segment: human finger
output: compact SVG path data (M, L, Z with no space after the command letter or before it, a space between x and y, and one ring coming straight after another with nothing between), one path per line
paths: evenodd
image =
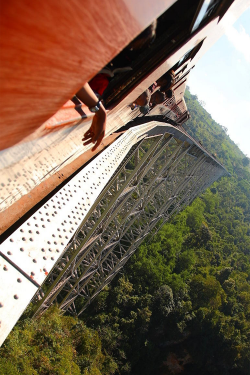
M83 136L85 139L87 137L88 139L91 135L92 138L94 136L94 132L89 130L88 132L87 130L86 134L85 132Z
M82 144L85 145L83 146L87 145L91 143L93 143L92 139L88 140Z
M91 130L87 131L88 132L84 133L84 137L95 134L92 132L94 131L89 131Z
M93 139L93 136L91 135L86 136L86 135L82 138L82 141L84 141L89 139Z
M104 137L104 132L102 132L102 133L97 140L97 142L96 143L92 149L92 151L96 150L101 143Z
M85 133L85 134L90 132L94 132L93 131L92 125Z
M101 137L103 138L104 134L103 135L103 131L102 129L98 129L93 135L93 142L99 141L98 140L100 136Z

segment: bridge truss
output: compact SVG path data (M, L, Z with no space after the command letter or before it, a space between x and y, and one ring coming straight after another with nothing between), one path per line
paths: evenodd
M149 233L151 237L172 217L193 201L196 196L220 177L228 172L197 143L181 131L170 125L154 122L149 123L130 129L92 161L30 218L17 229L0 247L0 277L5 284L8 291L1 302L0 317L3 323L0 332L3 341L32 298L36 303L36 315L40 315L52 304L56 302L63 311L79 316L98 294L117 274Z

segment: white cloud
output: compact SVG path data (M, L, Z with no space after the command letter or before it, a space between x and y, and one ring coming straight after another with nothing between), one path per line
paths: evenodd
M230 42L232 43L235 49L242 53L247 62L250 63L250 36L246 31L242 25L241 24L239 30L232 26L227 30L225 34Z

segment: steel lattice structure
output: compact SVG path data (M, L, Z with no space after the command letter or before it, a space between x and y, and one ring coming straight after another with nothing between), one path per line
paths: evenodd
M59 262L53 270L40 291L40 301L36 314L40 314L56 301L62 310L75 314L80 315L97 294L107 285L120 270L149 233L153 236L171 216L175 215L186 206L191 203L196 196L225 172L222 168L196 145L179 140L169 133L147 137L135 145L104 190L75 234Z
M0 311L1 328L0 337L3 341L26 307L30 300L36 301L36 315L40 315L52 304L56 302L62 310L79 315L103 288L108 284L124 265L148 234L152 237L170 218L192 202L197 195L221 176L227 173L221 164L216 160L198 143L191 138L182 130L171 125L153 121L131 128L86 166L15 231L0 247L0 279L4 293Z

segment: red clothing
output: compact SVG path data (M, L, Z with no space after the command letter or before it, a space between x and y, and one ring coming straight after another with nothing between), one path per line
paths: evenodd
M109 79L110 77L106 74L102 73L98 73L89 83L89 84L93 91L97 93L101 96L102 96L109 83Z

